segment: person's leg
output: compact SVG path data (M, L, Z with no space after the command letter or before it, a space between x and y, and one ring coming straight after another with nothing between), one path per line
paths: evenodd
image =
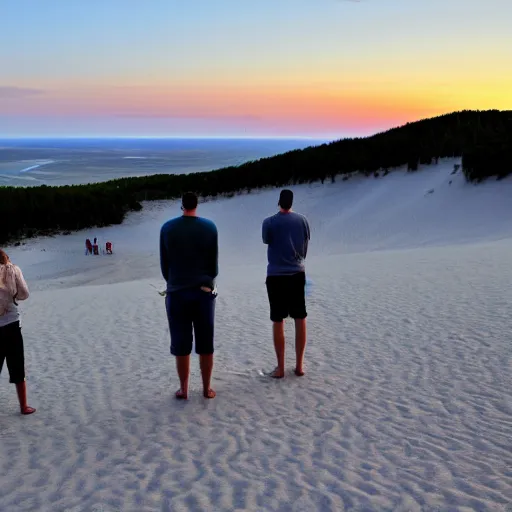
M271 374L272 378L283 378L285 374L285 343L284 320L288 315L285 292L286 276L269 276L266 281L266 285L270 308L270 318L273 324L273 339L277 362L277 366Z
M37 410L27 405L27 391L25 379L24 356L24 350L23 339L19 322L16 322L5 327L6 338L3 342L5 343L5 356L10 378L10 383L15 383L19 402L21 414L27 415L35 412Z
M217 394L211 387L211 380L213 369L214 355L214 337L215 307L216 297L210 292L206 292L201 290L197 290L197 300L195 304L193 320L196 348L196 352L199 356L200 365L203 387L203 397L213 399Z
M187 399L188 395L190 368L190 355L192 348L192 321L190 313L190 306L187 289L182 291L171 292L166 295L166 309L168 318L171 340L170 353L176 357L176 367L180 383L180 388L176 393L176 398L181 399Z
M190 370L190 354L185 356L175 356L176 362L176 366L178 375L180 382L180 389L176 393L176 398L181 399L187 399L188 397L189 382Z
M35 408L28 406L27 401L27 393L26 382L16 383L17 394L20 405L20 410L21 414L26 415L32 414L36 412Z
M5 351L6 344L5 335L5 327L0 327L0 374L1 374L3 367L4 361L6 356Z
M305 299L305 284L306 282L305 273L301 272L290 277L290 287L289 291L290 299L290 316L294 319L295 325L295 341L296 361L295 374L298 376L304 376L304 357L307 337L306 322L307 313Z
M211 380L213 369L213 364L214 358L213 354L200 354L199 356L203 387L203 397L211 399L216 397L216 393L211 387Z
M285 323L283 319L282 321L273 321L273 337L274 345L277 361L277 365L276 369L272 372L271 376L275 378L283 378L285 374L285 340L284 325Z
M306 318L301 319L297 318L295 320L295 341L296 361L295 374L298 376L304 376L304 357L306 345L307 336L306 327Z

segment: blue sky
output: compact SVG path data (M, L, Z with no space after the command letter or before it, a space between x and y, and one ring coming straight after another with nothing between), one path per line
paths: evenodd
M251 134L329 136L344 132L367 132L414 119L462 108L512 108L512 1L432 0L261 0L257 2L226 0L87 0L15 0L3 7L4 26L0 36L0 135L28 135L67 132L87 135L100 130L107 134L232 135Z

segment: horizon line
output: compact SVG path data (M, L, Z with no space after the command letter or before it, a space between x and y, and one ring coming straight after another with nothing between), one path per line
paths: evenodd
M291 135L287 136L212 136L199 136L147 135L32 135L8 136L0 135L0 140L48 140L52 139L67 140L94 139L98 140L105 139L164 139L187 140L254 140L258 139L263 140L331 140L331 137L303 136L295 136Z

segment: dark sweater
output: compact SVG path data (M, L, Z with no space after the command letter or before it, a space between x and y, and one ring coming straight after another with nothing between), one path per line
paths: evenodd
M214 288L216 278L218 274L218 234L216 226L212 221L200 217L182 216L170 220L162 226L160 236L160 263L162 275L167 283L167 291L172 292L182 289L203 286Z

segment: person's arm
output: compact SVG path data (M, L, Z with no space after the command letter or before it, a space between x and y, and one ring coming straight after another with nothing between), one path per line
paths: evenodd
M219 270L218 267L218 231L215 225L212 239L211 256L211 262L212 274L211 276L214 280L218 275Z
M163 227L160 232L160 265L162 276L167 283L169 273L168 262L168 254L166 245L164 237L164 232Z
M262 224L262 239L264 244L270 244L270 234L269 219L265 219Z
M304 237L304 259L306 259L308 248L310 237L310 227L308 222L306 218L304 218L304 226L305 230Z
M15 269L16 288L17 290L16 294L14 297L15 300L21 300L19 301L26 300L29 296L29 290L26 282L20 268L16 266Z

